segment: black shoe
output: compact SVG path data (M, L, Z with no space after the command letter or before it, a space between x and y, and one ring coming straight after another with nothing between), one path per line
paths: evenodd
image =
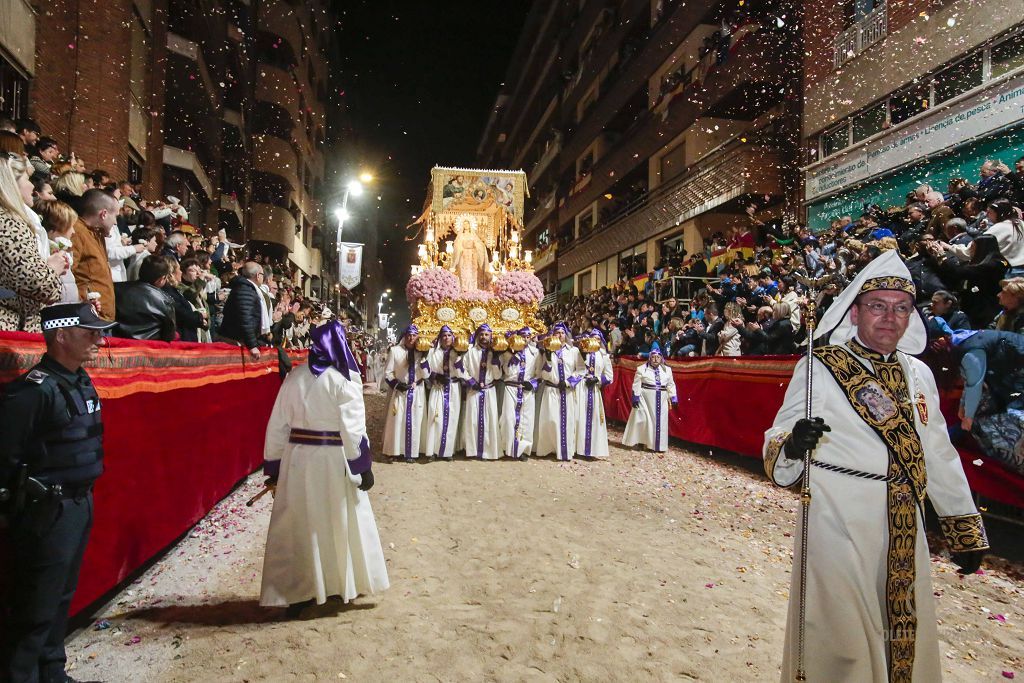
M308 607L314 604L315 599L309 599L309 600L297 603L291 604L286 608L285 615L288 619L297 619L303 611Z
M411 463L415 460L411 457L406 456L406 457L403 458L404 462L409 463Z

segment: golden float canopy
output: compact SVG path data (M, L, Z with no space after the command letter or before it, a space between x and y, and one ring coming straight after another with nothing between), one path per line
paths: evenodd
M469 290L489 291L493 281L502 273L516 270L532 272L532 253L522 248L524 202L528 194L526 174L522 171L433 167L423 214L413 225L419 227L419 265L412 266L414 274L425 268L446 268L459 278L463 296L435 304L420 300L411 313L422 334L432 340L443 325L470 335L479 325L487 323L498 337L528 326L539 334L547 329L537 317L540 301L527 303L498 299L482 300L480 294ZM470 255L456 264L460 253Z

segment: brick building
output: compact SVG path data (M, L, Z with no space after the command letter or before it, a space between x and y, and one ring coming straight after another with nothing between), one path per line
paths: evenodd
M710 235L752 225L748 208L759 221L780 220L786 210L794 213L799 198L800 8L796 3L739 1L686 3L679 0L564 0L534 4L477 153L481 167L522 168L529 176L531 200L526 213L526 246L537 249L535 268L550 293L579 294L626 277L643 276L665 260L698 250Z
M822 229L841 216L859 217L866 205L903 206L907 194L923 183L945 192L950 180L958 177L977 183L981 164L987 159L999 159L1011 167L1024 153L1024 38L1020 3L994 0L956 0L940 3L918 0L859 0L848 2L829 1L805 5L805 101L802 134L805 150L805 212L811 228Z
M324 219L322 200L329 64L333 62L325 2L289 0L51 0L35 3L24 0L5 0L0 5L0 106L8 117L32 117L65 153L74 152L91 168L103 168L116 178L143 182L143 195L152 198L174 195L189 209L190 221L208 234L223 226L236 241L256 240L264 251L289 259L309 286L319 289L321 229Z

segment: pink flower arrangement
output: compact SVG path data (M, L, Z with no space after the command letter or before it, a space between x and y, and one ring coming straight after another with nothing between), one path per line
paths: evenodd
M446 269L437 267L426 269L410 278L406 287L406 295L411 307L415 306L417 301L423 300L429 303L439 303L445 299L458 299L460 290L459 281L455 275Z
M462 292L459 298L463 300L483 302L488 301L494 298L494 295L490 292L485 290L481 290L473 290Z
M540 302L544 295L544 291L542 283L533 273L525 271L509 271L499 275L494 285L494 293L498 298L511 300L518 303L525 304Z

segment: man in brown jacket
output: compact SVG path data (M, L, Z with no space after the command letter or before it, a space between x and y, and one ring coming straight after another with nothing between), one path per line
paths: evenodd
M96 188L85 191L80 201L79 219L72 237L73 252L73 271L81 300L86 301L89 292L100 293L98 314L111 322L116 319L116 304L112 276L106 250L105 237L115 224L119 209L118 200L109 192Z

